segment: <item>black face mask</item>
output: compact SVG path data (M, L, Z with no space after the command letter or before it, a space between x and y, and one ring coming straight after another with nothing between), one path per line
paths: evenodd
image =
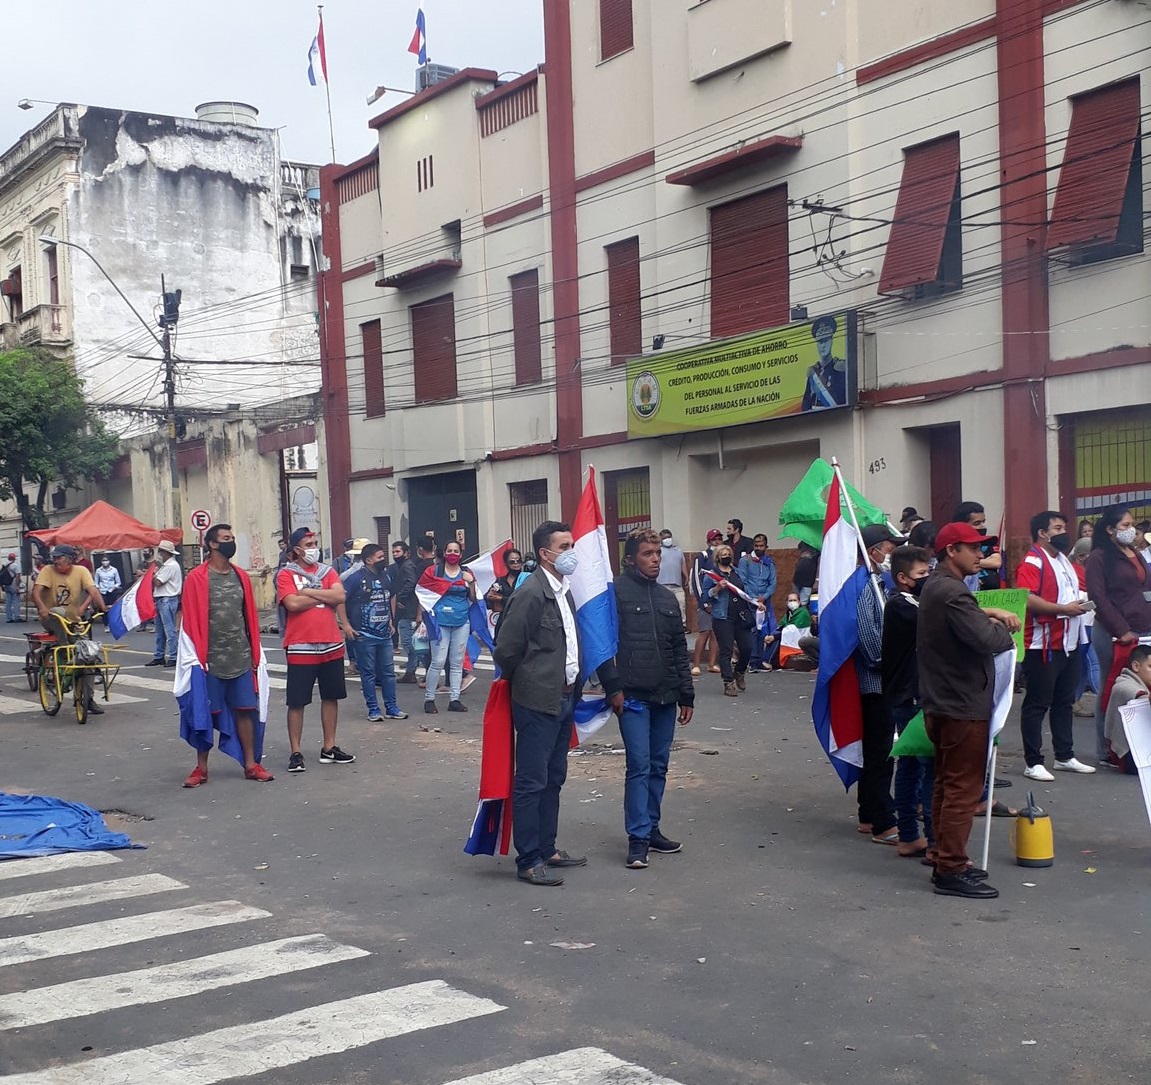
M986 527L976 528L978 534L985 537L988 533Z
M235 541L224 541L217 544L218 551L222 557L230 561L235 556L237 549L237 545Z
M914 579L911 586L910 593L913 597L917 598L919 597L928 578L927 576L915 579Z
M1049 536L1049 543L1055 551L1061 554L1068 554L1072 548L1072 540L1068 532L1063 532L1059 534Z

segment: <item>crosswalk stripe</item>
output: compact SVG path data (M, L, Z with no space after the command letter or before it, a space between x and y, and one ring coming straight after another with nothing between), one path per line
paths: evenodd
M184 884L164 875L149 874L40 891L20 895L0 897L0 919L64 909L79 906L186 888Z
M0 715L41 714L42 708L38 699L24 700L0 695ZM146 703L147 698L122 695L114 692L109 702L103 700L102 692L97 691L96 697L98 705L106 710L109 706ZM65 697L64 705L62 711L66 714L61 718L66 720L73 712L71 693L67 693Z
M327 1003L277 1017L67 1065L0 1077L0 1085L212 1085L235 1078L247 1077L414 1032L499 1012L507 1007L454 989L438 979Z
M113 864L121 861L118 857L105 851L71 852L47 856L7 860L0 862L0 880L50 873L59 870Z
M76 980L0 996L0 1029L20 1028L91 1015L112 1010L192 996L207 991L275 977L369 955L367 950L341 944L320 933L263 943L143 969Z
M88 952L235 923L271 917L271 913L233 900L225 900L80 925L24 936L13 936L0 939L0 967L44 959Z
M174 682L172 678L154 678L133 673L123 668L114 679L111 689L112 701L118 700L115 693L116 687L127 687L172 693ZM6 662L23 664L24 656L0 654L0 663ZM269 687L279 689L286 688L286 680L269 678ZM142 665L123 663L124 668ZM113 654L112 663L118 662ZM130 703L127 698L123 698L124 703Z
M657 1075L639 1066L627 1063L598 1048L581 1048L542 1058L532 1060L451 1082L447 1085L680 1085L671 1079Z

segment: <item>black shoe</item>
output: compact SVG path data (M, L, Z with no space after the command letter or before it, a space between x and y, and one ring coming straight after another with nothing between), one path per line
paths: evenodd
M145 664L146 667L164 666L164 661L162 658L156 659L154 658Z
M424 705L424 710L425 714L438 714L438 709L434 701L435 700L425 700Z
M553 856L546 861L546 866L556 868L579 867L586 866L588 861L586 857L578 857L572 856L565 851L557 851Z
M682 843L674 841L666 837L658 830L653 830L650 837L649 844L650 850L665 854L673 854L682 851Z
M629 846L625 865L631 869L644 869L648 867L648 855L649 845L647 841L641 840L629 840Z
M288 772L293 773L297 773L306 771L306 765L302 753L297 752L291 754L288 765Z
M164 666L167 668L176 668L176 660L172 659L174 660L165 661Z
M988 877L988 871L973 866L969 866L963 873L967 877L975 881L986 881ZM934 870L931 876L934 885L938 876Z
M468 712L468 708L460 700L452 700L448 706L448 711L453 712Z
M551 874L543 862L531 867L517 870L517 878L530 884L542 886L558 886L564 883L563 877Z
M1012 780L1005 778L994 778L994 786L997 791L1005 788L1010 788L1012 785Z
M322 764L350 764L356 761L355 755L342 751L338 746L334 746L326 750L321 748L318 761Z
M409 673L405 673L397 679L397 684L417 684L417 678L414 672Z
M100 708L94 700L90 700L87 707L90 714L99 715L104 714L104 709Z
M936 874L933 878L935 894L970 898L975 899L991 899L999 897L999 891L981 880L971 876L970 872L965 872L961 874L943 875Z

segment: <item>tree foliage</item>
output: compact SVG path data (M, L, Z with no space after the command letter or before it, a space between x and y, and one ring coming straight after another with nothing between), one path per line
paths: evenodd
M70 363L40 349L19 349L0 353L0 416L0 498L15 499L26 529L47 527L45 504L51 484L74 487L103 473L107 473L118 454L118 439L107 432L102 421L84 399L82 385ZM24 490L27 483L37 488L33 499Z

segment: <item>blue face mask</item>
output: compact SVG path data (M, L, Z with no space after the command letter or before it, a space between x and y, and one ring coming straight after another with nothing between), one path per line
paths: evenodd
M557 553L554 563L556 571L562 576L569 576L573 574L578 566L578 557L574 550L565 550Z

